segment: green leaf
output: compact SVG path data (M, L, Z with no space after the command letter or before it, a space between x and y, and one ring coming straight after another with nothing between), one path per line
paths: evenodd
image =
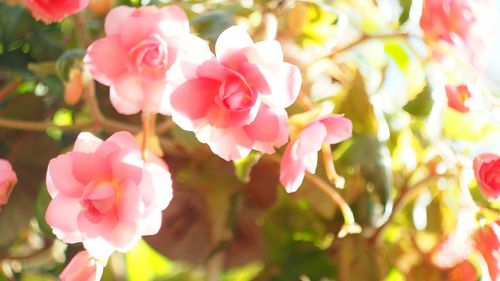
M424 88L421 93L420 93L412 100L407 103L403 108L407 112L414 116L424 118L422 117L427 117L430 113L433 107L434 103L430 86L427 84Z
M50 237L54 237L54 236L50 227L47 223L45 219L45 216L47 208L51 200L51 198L46 187L47 186L42 186L39 192L35 201L35 218L38 224L41 231L46 235Z
M378 124L370 98L366 90L363 78L360 72L357 71L352 81L349 89L345 95L340 107L339 112L342 113L353 122L353 133L363 133L376 136L378 132Z
M234 20L233 14L225 10L216 10L211 12L207 12L202 15L195 18L191 21L191 25L199 32L201 37L205 39L213 41L218 38L222 31L231 26L236 24Z
M126 254L127 276L129 281L133 281L154 280L159 277L164 276L174 270L174 266L171 262L151 248L147 243L141 240L138 245Z
M360 209L365 212L370 216L370 225L378 225L382 219L383 221L392 209L393 200L392 197L392 189L393 179L392 164L390 154L386 144L379 141L376 137L367 135L358 135L353 136L351 139L343 142L336 151L342 152L339 162L347 166L359 168L361 173L367 184L367 193L366 202L362 202ZM373 210L367 210L366 208L373 208L377 204L383 205L384 213L378 213Z
M21 6L16 6L0 3L0 41L5 42L13 42L18 41L23 39L26 33L30 31L30 26L33 21L30 16L25 9Z
M258 152L254 151L251 151L246 157L236 160L233 161L235 168L235 173L237 177L240 181L244 183L248 183L250 180L250 174L252 170L253 166L255 166L258 162L262 154Z
M412 0L399 0L400 5L403 10L399 18L399 24L402 25L409 19L409 16L412 4Z

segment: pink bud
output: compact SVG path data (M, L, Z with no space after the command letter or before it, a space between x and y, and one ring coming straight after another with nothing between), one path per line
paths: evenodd
M500 156L489 153L478 155L474 160L474 164L473 166L476 178L481 190L482 194L488 199L496 200L500 199Z
M0 205L8 204L7 203L10 195L12 191L14 186L17 182L17 178L16 174L13 170L11 165L8 161L1 159L0 160Z
M97 281L101 279L103 272L103 265L96 260L90 257L87 251L82 251L75 255L71 261L59 276L62 281Z
M462 84L457 86L446 85L445 88L448 100L448 107L452 108L462 113L469 112L469 107L468 102L471 96L469 89L466 84Z

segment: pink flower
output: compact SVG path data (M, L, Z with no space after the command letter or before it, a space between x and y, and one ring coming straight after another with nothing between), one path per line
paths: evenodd
M271 40L254 43L242 27L234 26L227 29L219 36L215 47L216 57L205 62L197 68L196 77L183 83L173 92L171 99L173 120L183 129L195 132L197 137L200 141L209 145L213 152L226 160L232 160L242 158L253 149L266 153L274 153L274 147L278 147L286 143L288 136L287 112L283 109L292 104L297 97L301 84L301 77L299 69L295 66L283 61L283 53L280 45L276 40Z
M201 39L189 33L189 21L183 10L177 6L169 6L160 8L153 6L135 8L120 6L110 11L105 20L105 31L107 36L94 42L88 49L84 61L94 78L101 83L110 86L110 96L112 104L119 113L126 114L134 114L141 111L166 114L170 114L169 95L176 86L185 80L200 62L211 56L208 45Z
M101 279L103 272L103 265L96 260L90 257L88 251L81 251L73 257L71 261L59 276L62 281L97 281Z
M500 281L500 219L495 222L491 223L491 224L479 229L476 233L476 247L478 251L482 254L485 261L488 267L489 274L492 281Z
M24 0L25 7L31 11L32 15L35 19L40 20L47 24L61 21L65 17L79 12L86 8L89 4L89 0Z
M498 23L494 3L490 0L424 0L422 16L420 21L420 25L426 36L431 40L441 40L450 44L456 47L468 56L472 64L479 68L483 68L486 63L487 58L487 49L493 42L495 33L498 29Z
M317 166L317 153L321 148L323 144L336 144L352 136L352 124L350 120L338 115L333 115L313 121L300 131L298 138L292 141L288 144L281 160L280 173L280 181L289 193L294 192L298 189L302 182L306 171L310 173L314 174Z
M487 154L482 154L476 157L474 160L473 166L476 178L481 190L484 197L490 199L496 200L500 199L500 156L489 153L485 153Z
M452 108L459 112L464 113L469 112L469 104L468 104L470 100L471 94L467 85L463 84L456 86L446 85L445 88L448 100L448 107Z
M104 142L89 133L81 133L76 140L73 151L59 156L49 162L47 174L47 187L52 200L47 209L46 220L58 238L67 243L82 242L92 256L101 259L107 258L114 250L125 252L135 245L142 235L152 235L157 233L161 225L162 211L166 208L172 197L171 179L166 167L153 162L144 162L141 158L140 152L134 137L129 132L117 132Z
M13 188L17 182L17 178L16 174L13 170L11 164L6 160L0 159L0 205L4 205L7 204L8 200L13 189Z

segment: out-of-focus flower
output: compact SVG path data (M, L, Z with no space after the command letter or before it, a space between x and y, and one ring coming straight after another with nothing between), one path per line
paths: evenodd
M487 59L488 49L493 42L495 33L498 29L498 25L496 11L493 1L489 0L424 0L422 16L420 21L420 25L429 40L441 40L446 42L455 47L469 58L470 62L479 69L484 68Z
M306 171L310 173L314 174L317 166L317 154L323 144L336 144L352 136L352 121L339 115L333 115L315 120L310 123L301 130L297 138L291 141L287 146L281 161L280 172L280 181L288 192L294 192L298 189L302 182Z
M153 162L144 162L134 137L129 132L117 132L104 142L90 133L80 133L72 151L49 161L47 176L47 187L52 200L47 208L46 221L52 228L57 237L67 243L82 242L92 256L101 259L106 258L114 251L126 252L137 243L142 235L152 235L157 233L161 224L161 211L166 208L172 198L171 177L166 167Z
M476 281L477 279L477 274L473 266L469 261L465 260L464 260L449 271L447 275L447 280L450 281Z
M24 0L25 5L35 19L40 20L47 24L61 21L65 17L79 12L86 8L89 4L89 0Z
M1 159L0 160L0 205L8 204L7 203L9 198L12 191L14 187L17 182L17 178L16 174L13 170L11 165L7 160Z
M195 132L197 137L200 141L209 145L213 152L226 160L234 160L244 157L253 149L266 153L274 153L274 147L278 147L286 143L288 139L288 126L287 113L284 108L289 106L296 100L301 84L301 74L297 67L283 61L283 54L279 42L271 40L254 43L250 37L243 28L234 26L225 30L219 37L216 43L216 58L209 59L197 68L196 78L189 80L178 87L171 96L172 112L173 120L183 129Z
M476 247L478 251L482 254L485 261L488 267L489 274L492 281L500 281L500 219L478 230L475 235L476 241Z
M113 5L115 4L115 0L90 0L89 6L89 10L98 15L105 15L108 11L112 9Z
M201 39L189 33L189 21L183 10L177 6L168 6L160 8L153 6L135 8L120 6L110 11L105 20L105 31L107 36L94 42L88 49L84 61L94 78L101 83L110 86L110 98L115 109L121 114L134 114L141 111L166 114L170 113L169 95L176 86L186 80L187 76L192 75L197 65L212 55L208 45Z
M474 160L473 166L475 175L481 191L484 197L488 199L496 200L500 199L500 156L490 153L486 153L477 156Z
M62 281L97 281L101 279L103 272L103 265L98 261L89 256L89 253L86 251L81 251L73 257L73 258L63 271L59 276Z
M469 105L471 94L467 85L463 84L457 86L447 85L445 87L446 92L448 100L448 106L454 109L459 112L466 113L464 112L469 112Z
M71 105L75 105L80 99L82 95L83 91L83 79L82 75L81 70L77 68L74 68L70 70L69 75L69 79L68 81L64 83L64 99L67 104Z

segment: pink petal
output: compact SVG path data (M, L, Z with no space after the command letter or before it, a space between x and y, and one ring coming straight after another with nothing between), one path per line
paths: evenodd
M171 200L173 195L171 175L166 168L159 165L155 163L149 162L144 165L144 173L143 180L140 185L141 197L146 209L152 207L159 211L163 210L167 207ZM146 212L150 210L146 210Z
M207 61L206 61L200 65L197 69L197 75L202 78L208 78L216 80L221 82L225 81L227 77L233 75L233 72L222 64L216 59L212 59Z
M158 211L159 212L152 212L146 217L140 220L140 235L153 235L157 234L161 227L162 221L162 212Z
M127 53L123 47L118 36L108 36L108 37L95 41L88 49L85 57L84 62L94 78L101 83L109 86L123 73L127 72Z
M105 160L95 154L90 154L79 152L71 152L69 154L73 163L78 165L73 166L73 174L75 178L80 182L85 185L95 180L104 179L109 179L111 176L111 171L108 165ZM61 188L60 184L57 188Z
M248 48L247 55L250 62L255 64L267 66L271 66L274 64L281 64L283 61L283 52L281 46L279 42L275 40L267 40L265 41L261 41L256 43L252 46Z
M126 25L127 20L134 12L134 8L129 7L125 6L120 6L113 8L107 15L105 21L105 31L108 36L110 35L117 34L121 31L121 26Z
M240 50L253 45L253 41L246 31L242 27L236 26L231 26L222 32L218 38L216 42L215 49L216 57L220 58L232 52Z
M209 124L214 127L219 128L240 127L246 124L248 124L254 120L258 111L260 102L257 102L253 107L248 110L240 111L230 111L214 103L208 110L206 114L206 118Z
M73 148L73 151L75 151L87 153L93 153L99 146L103 141L92 134L88 132L83 132L78 135Z
M100 221L96 222L92 222L92 218L87 216L86 212L84 211L79 213L76 219L76 222L80 231L90 238L102 237L114 229L118 223L118 219L115 214L111 213L104 215Z
M109 154L106 158L111 168L113 180L119 182L123 180L133 181L135 184L139 184L141 180L142 175L143 161L140 157L139 153L132 153L128 150L118 150Z
M285 190L289 193L295 192L300 186L302 182L305 175L305 169L303 160L302 155L299 155L298 152L299 143L296 141L291 141L287 146L281 160L280 169L280 180L281 184L285 187Z
M128 223L122 222L118 224L112 230L105 233L103 233L103 237L108 243L116 248L122 252L124 252L128 250L136 244L140 238L137 231L137 227L136 223Z
M278 116L272 108L262 103L254 121L248 125L243 127L243 129L247 134L251 138L256 141L271 142L275 140L278 136L280 132L280 120Z
M302 130L299 137L299 142L300 144L299 149L299 153L304 154L314 152L316 152L320 150L325 139L327 131L324 125L318 121L314 121Z
M251 151L252 141L241 128L218 129L207 125L195 133L200 142L208 144L213 152L227 161L238 159L246 156Z
M215 80L204 78L200 78L186 81L174 91L171 96L171 104L173 109L176 113L194 120L201 118L205 116L209 107L214 103L214 97L218 94L220 83Z
M239 69L239 71L244 78L245 81L249 84L251 88L255 88L258 89L259 93L266 94L270 94L271 90L267 80L256 65L249 63L243 63Z
M110 137L104 141L102 145L96 150L96 154L103 158L105 158L110 154L118 150L125 150L131 153L139 153L139 147L134 136L130 133L126 131L120 131L115 133Z
M74 166L74 158L72 158L71 153L61 155L54 159L49 162L47 173L47 183L49 194L54 198L59 193L72 197L79 198L83 193L85 183L80 182L73 174Z
M117 213L118 219L122 222L135 222L139 217L139 207L140 193L137 184L129 180L125 180L119 183L120 195L118 204L117 209Z
M82 251L75 255L71 261L59 276L62 281L96 281L101 279L103 272L103 265L90 257L87 251Z
M166 115L171 115L170 94L173 89L166 83L169 83L161 79L156 80L152 80L142 86L144 86L144 92L148 94L144 98L143 106L142 111L147 112L156 113L160 113Z
M74 243L79 241L79 235L73 235L80 233L77 224L77 219L78 215L81 210L81 204L79 203L79 199L63 196L65 195L59 195L54 198L50 203L47 209L46 213L45 218L47 222L56 233L61 234L57 237L68 243Z
M301 87L302 79L300 71L297 66L287 63L283 63L280 67L273 80L272 93L271 95L267 96L272 102L275 106L279 107L286 108L293 104L297 98Z
M136 76L131 74L127 74L121 76L115 81L111 87L110 92L110 96L113 106L118 112L122 114L129 115L137 113L141 111L144 97L148 95L144 92L143 84L143 80L140 76Z
M345 140L352 136L352 122L348 119L340 115L334 115L325 118L319 121L326 127L327 133L325 138L324 143L331 144L335 144Z
M189 33L189 21L186 14L183 9L178 6L170 5L171 6L166 6L160 9L161 13L162 22L160 24L160 29L164 35L172 35L182 33Z
M107 260L115 250L115 249L116 248L111 245L107 241L100 237L96 237L98 238L88 238L83 241L83 244L85 248L89 253L92 257L103 260Z

